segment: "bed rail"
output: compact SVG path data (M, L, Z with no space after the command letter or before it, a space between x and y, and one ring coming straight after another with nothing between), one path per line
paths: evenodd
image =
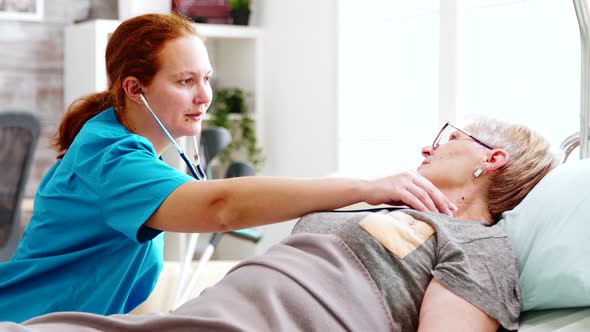
M580 136L579 132L576 132L566 138L561 144L560 147L560 151L562 151L564 155L563 159L563 163L565 163L568 159L570 155L580 144Z
M590 96L590 46L588 26L590 11L587 0L573 0L580 31L581 47L581 88L580 121L580 159L588 158L590 153L589 146L589 121L590 105L589 100Z

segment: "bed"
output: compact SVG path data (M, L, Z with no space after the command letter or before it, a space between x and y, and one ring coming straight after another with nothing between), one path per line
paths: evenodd
M555 331L590 331L590 266L587 262L590 255L590 223L588 223L588 210L590 200L590 158L578 160L570 160L559 166L545 177L516 208L503 214L499 224L508 234L519 262L522 312L520 321L521 331L530 332ZM561 146L566 152L564 160L579 144L579 138L574 139L570 137Z
M590 307L586 307L584 308L557 309L534 311L525 312L521 316L521 326L520 331L527 332L569 332L590 331Z
M590 108L590 37L588 27L590 8L586 0L573 0L580 30L582 58L581 63L581 88L580 131L570 136L562 143L561 148L565 154L564 163L542 181L516 209L505 214L501 224L511 238L520 263L520 282L523 311L521 315L521 331L528 332L556 331L560 332L579 331L590 331L590 265L586 262L590 254L590 226L587 213L590 202L589 118ZM578 147L581 159L573 163L567 162L569 155Z

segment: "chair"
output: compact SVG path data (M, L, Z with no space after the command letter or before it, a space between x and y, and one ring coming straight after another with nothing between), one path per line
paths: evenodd
M229 178L245 176L250 176L254 175L255 171L254 167L249 163L241 161L233 161L228 167L226 171L225 178Z
M210 164L217 154L230 144L231 140L231 134L228 129L221 127L207 127L202 130L199 145L199 151L200 161L205 170L208 178L212 178L211 169Z
M8 112L0 112L0 229L0 262L9 260L16 248L20 238L20 205L27 181L33 156L40 132L40 125L38 120L32 113L12 111Z

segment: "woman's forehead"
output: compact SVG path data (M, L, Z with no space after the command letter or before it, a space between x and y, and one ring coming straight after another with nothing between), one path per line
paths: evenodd
M469 123L464 126L465 130L473 135L478 135L476 134L481 133L481 127L473 123Z

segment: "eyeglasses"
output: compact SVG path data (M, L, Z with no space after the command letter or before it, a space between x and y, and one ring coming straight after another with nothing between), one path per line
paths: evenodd
M446 143L450 140L457 139L452 136L458 131L464 134L470 138L477 143L483 146L488 149L492 150L494 148L489 145L483 142L471 134L466 131L455 126L449 122L446 122L443 126L438 134L432 144L433 149L437 148L437 147Z

